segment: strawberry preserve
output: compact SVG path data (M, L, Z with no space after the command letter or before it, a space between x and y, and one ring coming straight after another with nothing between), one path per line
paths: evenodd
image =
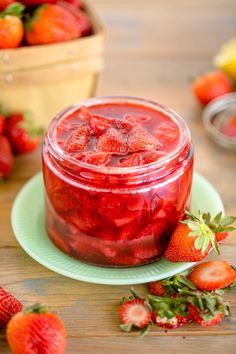
M184 211L190 200L193 164L193 152L189 130L185 122L174 112L154 102L130 97L109 97L92 99L72 106L57 115L50 125L47 133L43 150L43 165L46 207L46 225L49 236L56 246L67 254L80 260L91 264L116 267L141 265L154 261L164 253L172 231L183 216Z

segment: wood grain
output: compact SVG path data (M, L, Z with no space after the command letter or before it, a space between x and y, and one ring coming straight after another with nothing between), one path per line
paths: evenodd
M191 130L195 147L195 168L207 178L221 194L227 213L236 215L236 160L235 153L223 150L210 141L204 130L201 119L201 109L191 95L189 77L211 68L213 56L223 42L235 35L236 5L235 0L198 0L185 0L167 1L161 0L135 1L95 0L94 4L108 29L106 52L106 66L100 82L99 94L124 94L144 97L156 100L175 109L185 118ZM128 293L129 286L107 286L84 283L63 277L48 270L31 259L18 245L11 230L10 219L11 206L17 193L26 181L41 169L40 150L31 154L17 157L13 173L8 182L0 186L0 284L27 304L37 301L47 302L51 309L59 312L65 323L68 334L67 354L104 354L109 353L120 354L126 352L141 354L165 351L168 354L196 354L203 351L209 354L217 353L236 354L236 306L235 291L226 296L232 307L232 316L217 326L210 328L202 328L194 324L166 333L160 329L155 329L145 338L136 338L135 334L123 334L118 327L117 303L120 298ZM226 244L222 248L221 258L235 264L236 244L236 233L234 232ZM0 354L10 354L2 331L0 337ZM141 294L145 294L146 290L145 284L135 287Z

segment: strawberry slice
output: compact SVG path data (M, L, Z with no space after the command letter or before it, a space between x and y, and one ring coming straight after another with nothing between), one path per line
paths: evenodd
M144 124L148 122L151 118L152 117L141 114L125 114L124 116L124 120L126 120L136 125L140 123L140 124Z
M123 134L127 134L133 127L134 126L131 122L123 120L117 120L116 123L116 127L121 130Z
M90 121L90 120L92 116L92 114L91 114L86 106L81 106L79 110L79 120L86 122ZM77 114L77 110L75 113Z
M141 329L148 325L151 321L152 313L151 311L143 299L138 298L134 298L134 299L125 302L119 309L119 314L121 318L121 321L123 325L122 324L120 329L125 330L129 329L129 332L132 328L132 326ZM125 327L124 325L129 325Z
M133 153L133 154L126 158L120 160L119 162L119 166L126 167L139 166L143 164L142 155L139 153Z
M111 126L115 123L115 119L109 118L97 114L93 114L95 115L92 115L89 122L91 129L93 135L98 136L104 133L109 129L113 127Z
M110 154L108 153L99 152L101 153L91 152L90 152L84 156L83 161L92 165L101 166L106 166L109 164L110 160Z
M154 134L156 138L161 140L162 141L172 142L178 138L179 138L180 134L179 133L179 129L175 123L170 121L171 122L163 122L156 130L155 128Z
M158 160L166 155L167 154L161 151L148 151L142 154L142 158L143 164L146 164L154 162Z
M157 139L148 133L145 129L140 126L135 126L137 127L132 128L129 133L128 136L128 140L127 140L129 151L133 152L140 151L144 151L151 150L160 149L162 146L158 139Z
M236 271L225 261L208 261L203 263L196 266L188 277L191 282L199 289L204 290L215 290L224 288L228 286L233 283L236 279Z
M96 150L98 151L111 153L117 155L123 155L127 153L127 145L124 137L121 132L113 128L111 128L108 130L102 135L98 137L96 145Z
M89 143L90 137L90 133L88 127L81 125L71 134L69 138L66 142L65 149L66 151L72 153L80 151L84 151Z

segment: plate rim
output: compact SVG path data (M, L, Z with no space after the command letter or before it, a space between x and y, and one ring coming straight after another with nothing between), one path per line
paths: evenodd
M103 277L97 279L95 275L91 277L87 275L71 273L67 270L59 268L49 261L42 258L36 253L30 249L30 247L26 244L20 235L19 227L16 220L19 212L21 203L30 188L35 184L38 179L42 178L42 170L28 180L19 191L13 203L11 214L11 223L14 235L17 241L23 250L25 252L34 260L46 268L56 273L72 279L91 283L107 285L131 285L147 283L148 282L162 279L184 271L190 268L196 264L196 262L183 262L173 263L173 270L168 271L168 275L163 276L159 273L149 275L146 281L143 277L133 278L109 278ZM113 272L120 272L130 270L135 271L135 269L139 270L143 267L152 267L161 263L162 261L172 263L163 258L150 264L136 267L122 268L113 268L94 266L80 261L66 255L55 246L49 239L49 240L58 252L64 256L68 257L68 261L72 261L77 262L83 266L91 267L91 269L106 270ZM221 197L213 185L204 177L200 174L194 171L194 175L193 180L201 180L214 195L217 200L217 205L219 205L219 209L224 213L224 206Z

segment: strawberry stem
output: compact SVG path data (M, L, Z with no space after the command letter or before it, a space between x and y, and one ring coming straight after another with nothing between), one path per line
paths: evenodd
M20 3L16 2L9 6L0 14L0 18L3 18L7 16L11 16L22 17L23 12L25 8L25 6Z
M30 314L28 313L42 314L47 312L47 308L46 306L39 303L35 303L35 304L25 309L24 312L25 313Z

